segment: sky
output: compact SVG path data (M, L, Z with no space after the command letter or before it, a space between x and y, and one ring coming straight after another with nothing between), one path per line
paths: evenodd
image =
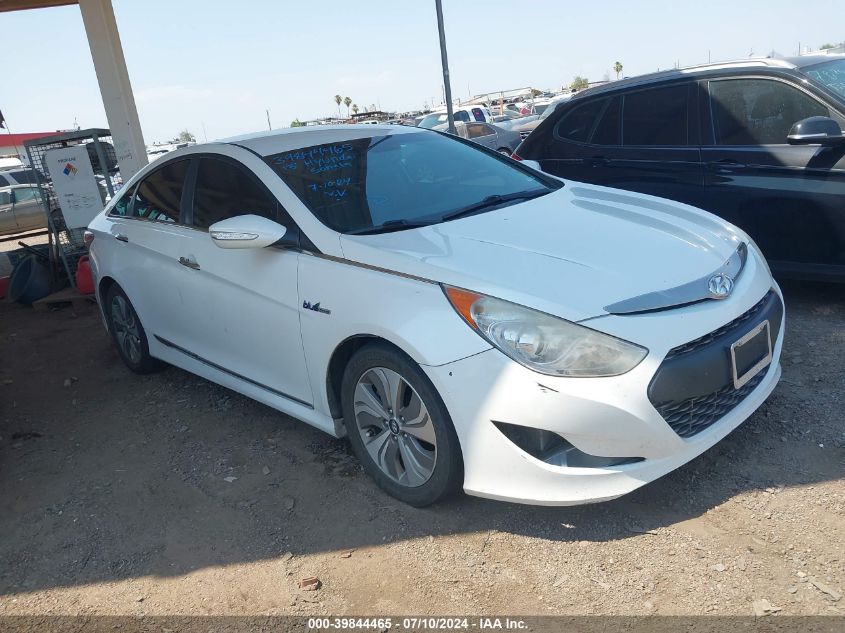
M377 0L302 2L286 0L112 0L146 143L165 142L186 128L201 141L267 129L267 109L274 128L287 126L295 119L303 120L338 114L333 95L349 96L362 109L373 104L384 110L410 111L442 101L442 78L434 0L409 2ZM557 90L579 74L593 81L616 76L611 67L619 60L627 77L669 67L776 53L794 56L800 46L813 48L845 40L845 3L841 0L576 1L548 0L443 0L453 97L464 99L470 95L529 86ZM13 133L108 126L78 6L68 6L0 14L0 32L7 44L0 107Z

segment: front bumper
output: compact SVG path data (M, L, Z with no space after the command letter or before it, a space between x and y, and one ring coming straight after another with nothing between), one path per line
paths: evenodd
M752 309L770 289L771 277L761 273L746 275L740 294L722 302L711 301L684 308L645 315L603 317L587 324L615 335L639 331L640 337L624 337L646 345L651 352L641 364L622 376L603 378L561 378L542 375L517 364L495 349L439 367L423 367L448 407L461 444L465 470L464 488L467 493L489 498L542 505L572 505L613 499L627 493L675 469L707 450L736 428L762 404L776 386L781 374L779 360L783 342L784 326L782 298L776 285L774 291L779 309L775 313L780 322L773 329L773 360L752 387L721 416L684 438L665 421L649 398L649 388L671 349L712 332ZM546 430L560 435L578 450L593 456L626 458L641 457L642 461L604 468L554 466L520 449L496 427L495 422Z

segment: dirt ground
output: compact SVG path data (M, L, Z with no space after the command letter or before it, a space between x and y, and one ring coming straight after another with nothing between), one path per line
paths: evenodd
M252 401L175 368L144 378L125 370L101 327L95 307L39 313L18 305L0 305L0 614L531 614L752 614L755 606L760 613L843 615L845 604L845 286L788 284L784 378L768 402L729 438L683 468L615 502L570 508L537 508L463 497L424 510L409 508L381 493L362 472L345 444ZM314 575L322 581L318 591L300 590L298 581Z

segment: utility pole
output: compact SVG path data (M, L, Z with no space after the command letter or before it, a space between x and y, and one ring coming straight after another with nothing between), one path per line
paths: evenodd
M444 83L444 93L447 108L448 130L450 134L456 134L456 130L454 122L454 116L452 104L451 90L445 36L442 7L441 0L435 0L439 35L441 58Z
M269 113L269 109L266 109L265 111L266 113L268 126L268 130L272 130L272 128Z

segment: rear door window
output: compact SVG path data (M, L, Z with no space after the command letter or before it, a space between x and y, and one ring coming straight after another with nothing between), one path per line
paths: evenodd
M484 115L481 109L479 108L473 108L472 111L473 116L476 121L484 121L485 119Z
M713 119L713 132L716 145L752 145L786 144L789 131L794 123L810 116L830 116L830 109L803 91L784 82L766 79L749 78L745 79L728 79L709 82L710 101Z
M689 142L688 134L689 84L681 84L632 92L624 96L622 131L624 145L641 146L686 146Z
M179 222L182 193L189 160L178 160L162 167L152 173L143 180L138 187L132 205L132 217L142 219L173 223Z
M618 96L611 99L601 116L590 140L591 144L602 145L621 145L621 127L622 97Z
M597 118L602 112L607 99L593 100L574 107L567 113L563 117L557 124L554 131L555 136L561 139L584 143L588 142Z
M215 158L202 158L198 170L194 196L192 225L197 228L206 229L216 222L232 217L249 214L256 215L277 221L277 202L252 174L245 169L231 162Z

